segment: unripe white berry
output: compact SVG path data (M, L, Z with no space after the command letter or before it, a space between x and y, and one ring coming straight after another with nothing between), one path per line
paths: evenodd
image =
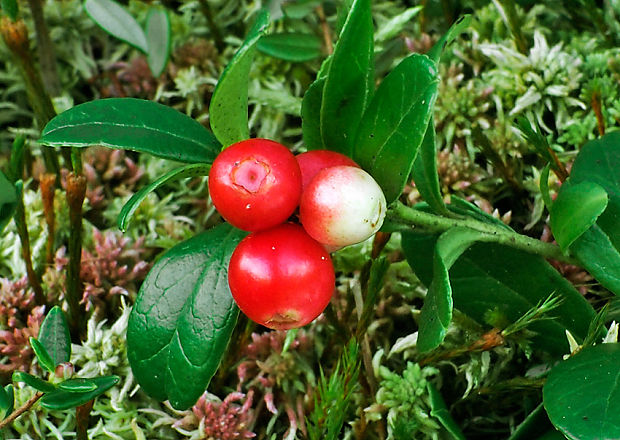
M303 193L300 205L300 220L309 235L322 244L333 246L346 246L364 241L378 231L382 225L386 212L386 199L381 189L375 180L366 172L362 169L350 166L338 166L322 170L314 177Z

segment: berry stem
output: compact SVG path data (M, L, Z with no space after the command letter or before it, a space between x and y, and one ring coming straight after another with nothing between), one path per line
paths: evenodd
M405 228L400 230L420 229L424 233L441 233L455 227L465 227L482 233L480 241L492 242L512 247L530 253L537 254L550 259L572 264L576 264L575 260L569 256L564 254L558 246L548 243L490 224L470 218L456 219L439 216L406 206L400 202L396 201L388 208L387 217L392 222Z

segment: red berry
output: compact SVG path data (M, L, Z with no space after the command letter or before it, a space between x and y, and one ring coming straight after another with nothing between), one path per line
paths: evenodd
M329 256L322 246L310 237L300 226L288 222L270 229L253 233L241 241L233 253L229 264L228 281L234 299L241 310L253 321L273 329L289 329L303 326L315 319L325 308L329 302L334 291L335 277L333 266Z
M384 194L374 179L362 169L348 166L329 167L321 171L314 177L303 193L300 205L300 219L303 226L310 236L322 244L333 246L348 246L365 240L378 231L382 224L386 213L386 202Z
M263 139L249 139L232 145L221 152L214 161L209 176L209 187L210 195L217 210L229 223L238 228L249 231L255 231L272 227L286 221L296 208L299 202L301 193L301 172L294 156L286 147L274 141Z
M302 193L308 185L314 176L323 169L331 167L344 165L356 167L360 167L350 158L340 153L328 150L313 150L297 155L296 158L301 171L302 179Z

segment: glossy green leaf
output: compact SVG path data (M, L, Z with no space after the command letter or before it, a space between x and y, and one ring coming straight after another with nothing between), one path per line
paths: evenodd
M444 203L440 188L437 167L437 152L435 142L435 129L432 115L418 153L413 165L412 174L416 188L426 203L431 207L434 212L439 214L450 215Z
M121 379L117 376L104 376L88 379L96 385L96 389L86 392L75 392L64 390L59 388L44 395L40 400L41 404L44 408L55 410L64 410L76 407L84 404L102 394L116 384Z
M125 149L147 153L167 159L189 163L211 163L220 151L220 145L211 132L194 120L172 108L150 101L131 98L110 98L88 102L69 109L52 119L43 130L40 142L45 145L83 147L102 145L106 147Z
M433 258L433 275L420 315L417 347L420 352L427 352L439 346L445 337L447 330L452 318L452 308L453 304L449 273L450 268L467 248L483 237L482 233L469 229L456 227L442 234L437 241Z
M542 403L541 403L532 411L510 436L508 440L527 440L540 438L541 435L545 435L550 429L554 430L547 416Z
M152 7L149 11L146 24L146 37L148 50L147 53L147 61L153 76L158 77L163 71L168 61L170 51L171 39L171 29L170 20L166 9Z
M475 243L453 265L449 273L454 307L484 325L486 321L485 316L490 310L500 314L512 323L553 292L562 299L562 303L548 315L556 319L538 321L527 328L537 334L533 338L536 348L558 356L565 354L569 349L565 334L567 328L576 338L585 338L589 324L594 315L594 310L576 289L541 257L493 243ZM402 233L402 247L408 262L422 282L428 286L433 279L433 256L437 237L424 234Z
M0 0L0 6L2 10L12 21L17 21L18 17L19 10L17 0Z
M457 20L448 30L427 53L428 57L436 63L438 63L445 47L466 29L470 24L472 19L471 15L464 15Z
M76 378L70 379L61 382L57 385L58 389L71 392L77 393L81 393L90 392L96 390L98 387L97 383L92 379L80 378Z
M50 392L56 390L56 387L51 383L43 380L35 376L25 372L19 371L14 371L12 375L12 382L22 382L41 392Z
M572 244L571 250L583 266L604 286L612 292L620 296L620 252L618 248L614 246L608 235L599 226L595 224Z
M320 116L321 133L323 142L327 149L339 152L351 157L355 143L356 135L360 122L374 90L373 29L370 0L354 0L333 52L323 91Z
M217 368L229 341L238 313L227 283L227 269L229 258L237 244L246 234L226 224L222 224L174 247L165 253L154 265L143 284L129 319L127 335L128 356L134 375L144 391L158 400L168 400L176 409L186 409L192 406L204 391Z
M383 80L363 117L357 136L353 153L353 159L372 175L382 188L389 204L400 195L408 179L419 148L425 136L437 94L438 77L434 63L425 56L415 54L406 58L395 68Z
M2 420L12 413L14 409L14 389L12 384L7 384L4 388L0 387L0 420Z
M147 39L142 29L135 19L121 6L116 2L112 0L86 0L84 3L84 8L93 21L99 25L102 29L111 35L133 46L146 54L148 49Z
M15 187L4 174L0 170L0 233L13 217L17 205L18 195Z
M609 343L586 348L576 355L558 364L551 370L543 389L543 399L545 408L553 425L570 439L620 439L620 343Z
M141 203L150 193L166 183L174 180L188 177L203 176L207 175L211 165L199 164L192 164L172 170L149 184L143 187L128 200L122 208L118 218L118 226L121 231L125 232L134 213Z
M249 138L248 115L248 92L249 74L257 44L262 35L266 32L269 22L269 13L265 10L260 10L254 24L243 43L229 63L220 77L211 100L209 112L211 125L214 134L221 143L226 146Z
M301 115L302 121L302 130L304 143L307 149L326 149L321 135L320 122L320 115L323 92L325 82L325 78L319 78L310 85L305 94L302 101Z
M572 185L587 182L592 182L601 186L606 192L608 196L607 209L596 219L596 224L599 229L591 229L571 246L571 251L585 268L604 286L616 294L620 295L620 224L620 158L620 132L612 132L583 146L572 167L569 180Z
M61 363L69 362L71 353L71 341L69 329L67 321L63 311L59 306L55 306L49 311L42 324L38 336L38 340L43 346L49 355L53 365L56 366Z
M580 236L594 224L596 220L604 211L608 203L608 197L604 188L594 182L586 181L574 184L569 180L562 185L550 211L550 227L559 246L565 251Z
M40 366L49 372L54 372L56 365L47 351L45 346L37 339L33 337L30 337L29 340L31 346L36 356Z
M319 57L322 53L321 48L322 44L320 39L316 36L312 34L296 33L279 33L277 34L265 35L261 37L257 44L257 48L262 52L273 57L293 62L302 62L311 60Z
M448 432L454 440L465 440L465 437L457 423L455 422L450 413L441 394L433 384L429 382L427 385L427 389L430 397L431 412L431 416L435 417Z

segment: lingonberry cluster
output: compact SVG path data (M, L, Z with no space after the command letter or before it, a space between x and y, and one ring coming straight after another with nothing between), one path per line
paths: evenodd
M325 150L312 151L295 156L283 145L267 139L249 139L232 145L220 153L213 163L209 178L209 191L216 210L233 226L251 233L239 243L232 255L228 270L228 281L234 299L241 310L252 320L273 329L288 329L303 326L315 319L326 307L333 293L335 280L334 269L328 252L367 239L381 227L386 209L385 198L377 183L351 159L341 154ZM291 220L298 207L300 224Z

